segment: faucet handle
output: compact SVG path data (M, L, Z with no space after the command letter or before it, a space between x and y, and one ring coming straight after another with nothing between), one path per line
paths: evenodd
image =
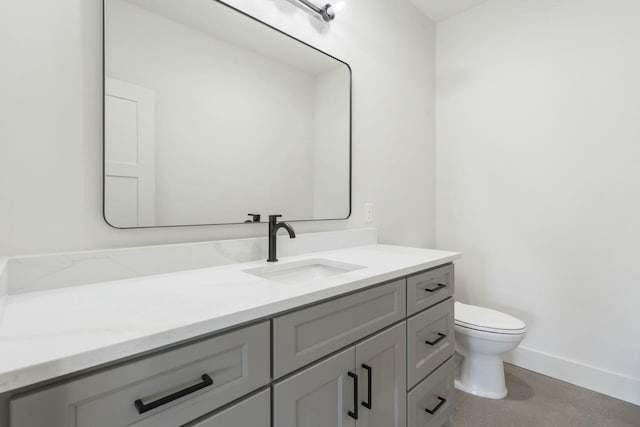
M260 222L261 218L261 214L252 214L250 213L246 215L253 217L252 218L250 221L246 221L248 222L252 222L257 223L255 222Z
M272 222L277 222L277 218L279 218L283 216L280 214L272 214L274 215L269 215L269 221Z

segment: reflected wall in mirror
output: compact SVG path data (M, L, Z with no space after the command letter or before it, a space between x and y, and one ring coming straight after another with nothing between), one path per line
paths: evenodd
M351 162L351 73L348 65L273 28L215 0L105 0L105 81L104 214L108 224L120 228L236 223L248 221L248 214L282 214L285 220L345 219L350 215Z

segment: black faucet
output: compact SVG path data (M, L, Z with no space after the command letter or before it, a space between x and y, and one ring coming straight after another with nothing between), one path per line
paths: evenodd
M281 217L283 215L269 215L269 225L268 238L269 242L268 257L267 262L276 262L278 261L276 253L277 251L277 234L280 229L283 228L288 232L290 238L296 238L295 232L292 227L288 224L284 222L277 222L277 218Z

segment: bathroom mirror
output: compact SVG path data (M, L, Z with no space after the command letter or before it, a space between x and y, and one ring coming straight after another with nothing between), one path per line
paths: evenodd
M268 214L279 213L286 221L344 219L350 215L351 167L351 71L347 64L216 0L104 0L104 217L110 225L120 228L242 223L252 219L248 214L260 214L265 222Z

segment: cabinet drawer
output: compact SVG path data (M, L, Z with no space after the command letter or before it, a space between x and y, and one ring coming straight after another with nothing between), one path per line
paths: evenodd
M133 362L15 399L10 402L11 427L109 427L132 426L174 427L188 422L267 384L269 380L269 322L259 324L202 341ZM164 397L167 402L153 409L145 410L155 402L162 401Z
M454 264L450 264L411 276L407 280L407 315L412 315L438 303L443 300L452 296L454 292Z
M277 378L295 370L373 333L405 317L405 280L393 282L278 317L273 320L273 350L274 376Z
M440 427L449 422L452 414L454 391L454 376L455 366L453 358L451 358L441 366L431 375L422 382L413 390L408 394L408 427Z
M449 299L409 319L407 328L408 340L408 388L410 389L428 375L437 367L455 353L454 331L454 299Z
M271 405L270 390L266 390L254 396L246 399L222 411L217 414L198 422L188 424L186 427L271 427Z

